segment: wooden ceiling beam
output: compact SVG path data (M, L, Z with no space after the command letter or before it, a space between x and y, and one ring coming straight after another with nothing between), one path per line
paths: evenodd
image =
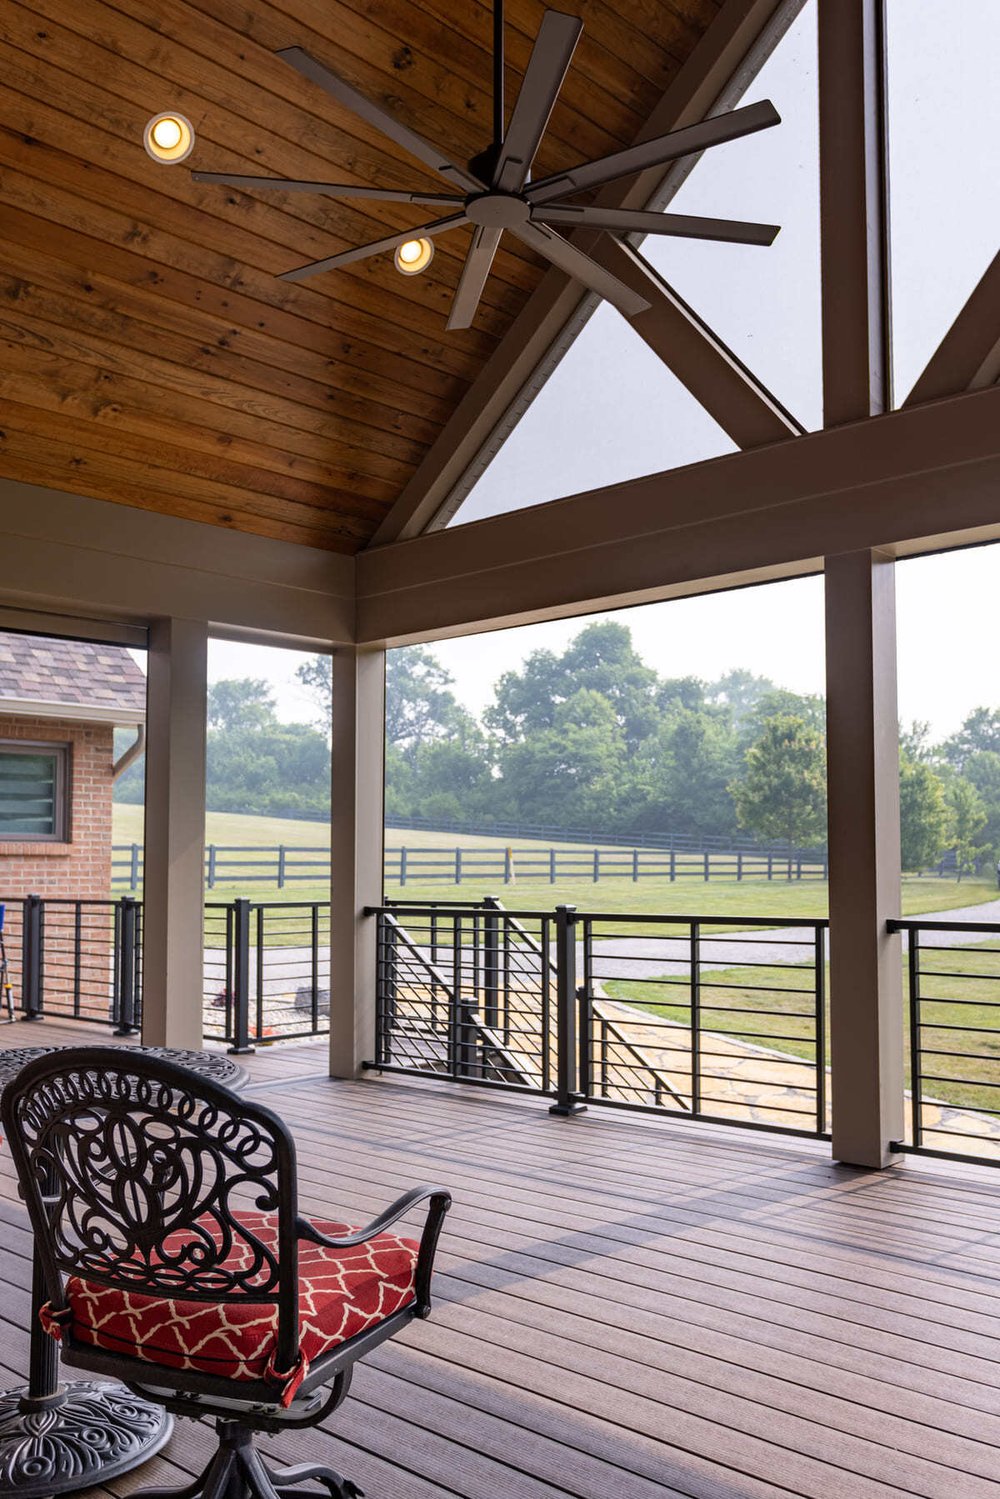
M580 285L558 271L550 269L456 409L372 539L372 547L415 536L428 527L510 409L587 295ZM638 137L639 141L702 120L709 112L787 0L725 0L716 17L666 91ZM604 189L597 199L604 206L643 207L651 200L663 181L663 169L653 169Z
M359 553L357 560L357 642L395 644L471 633L631 604L735 583L818 570L825 555L874 547L902 553L1000 537L1000 386L802 437L600 489Z
M888 406L888 327L886 193L884 176L882 0L818 0L821 288L824 425L830 427L884 412Z
M1000 380L1000 252L988 268L925 368L903 405L908 407L967 390L982 389Z
M621 241L607 235L597 237L590 254L627 285L644 294L651 303L649 310L629 319L631 327L680 380L739 448L747 449L801 435L804 429L698 315L645 260Z

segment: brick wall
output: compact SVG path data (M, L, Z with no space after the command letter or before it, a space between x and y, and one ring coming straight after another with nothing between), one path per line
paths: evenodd
M69 843L0 841L0 898L21 896L31 893L50 897L108 899L111 893L113 727L111 725L78 723L70 720L23 717L0 713L0 740L20 740L57 744L70 744Z

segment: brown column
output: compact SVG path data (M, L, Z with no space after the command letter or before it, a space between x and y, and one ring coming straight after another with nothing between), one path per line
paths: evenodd
M207 691L207 627L203 622L161 618L149 630L143 934L143 1043L200 1049L203 1039L204 968L204 888L206 695Z
M824 425L830 427L881 413L887 406L888 367L885 201L882 126L882 46L881 0L818 0L820 186L823 347Z
M903 1015L900 938L886 934L886 921L900 911L900 858L894 564L885 554L865 550L826 558L826 641L830 883L830 989L833 1157L858 1166L883 1167L895 1159L888 1143L903 1138Z
M349 1078L360 1074L362 1062L374 1056L375 976L375 922L363 915L365 907L382 902L385 651L344 647L333 653L333 673L330 971L330 1075Z

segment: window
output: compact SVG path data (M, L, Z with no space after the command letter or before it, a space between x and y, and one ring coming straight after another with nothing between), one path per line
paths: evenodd
M0 840L68 842L69 828L67 791L70 747L66 745L0 742Z

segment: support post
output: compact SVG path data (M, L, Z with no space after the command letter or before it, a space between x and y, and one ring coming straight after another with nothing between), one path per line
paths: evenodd
M826 558L827 740L829 807L830 996L833 1156L848 1164L881 1169L896 1159L889 1144L903 1138L903 996L899 937L886 931L887 920L898 916L900 905L900 854L894 567L892 559L878 552L866 551Z
M149 635L143 929L144 951L142 1037L144 1044L199 1049L203 1044L204 931L205 759L208 631L205 622L167 618L154 621Z
M566 1117L585 1112L587 1107L579 1100L577 1072L577 1017L576 952L577 926L576 907L560 905L556 907L556 1060L556 1101L549 1109L550 1114Z
M383 818L385 651L346 646L335 650L332 660L332 775L330 957L330 1075L347 1078L359 1075L364 1062L375 1057L376 936L374 919L365 917L365 908L381 905L383 893Z
M888 408L889 363L885 165L884 138L882 0L818 0L820 188L824 425L829 428L882 413Z

